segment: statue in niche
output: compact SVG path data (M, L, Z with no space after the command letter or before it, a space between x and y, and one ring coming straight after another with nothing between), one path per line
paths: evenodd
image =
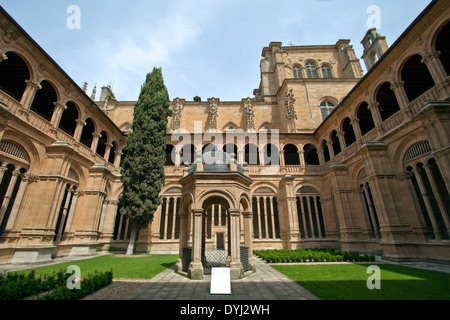
M217 125L218 109L218 105L215 98L212 98L209 108L209 129L217 129Z
M294 119L298 119L294 106L295 102L296 101L293 93L293 89L290 89L289 92L286 93L285 98L285 117L287 120Z
M244 106L244 110L246 118L246 126L247 130L255 130L255 124L254 120L255 114L254 116L254 111L253 107L251 103L251 99L249 98L248 98Z
M175 104L173 108L172 119L172 124L171 126L172 130L176 130L180 129L181 117L182 109L183 111L184 107L181 103L179 98L176 98L175 100Z

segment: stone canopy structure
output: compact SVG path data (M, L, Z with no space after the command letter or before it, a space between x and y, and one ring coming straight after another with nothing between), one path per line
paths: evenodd
M207 210L214 205L220 205L225 209L228 229L228 244L226 264L231 270L231 277L235 279L242 278L244 273L240 252L241 227L243 227L244 245L251 254L252 245L250 198L250 187L253 181L248 176L241 166L236 163L235 155L217 151L211 151L199 156L191 166L189 170L185 170L185 175L180 181L181 187L180 221L180 259L177 264L179 271L183 269L180 264L183 258L183 252L188 246L188 233L192 231L192 254L188 272L189 277L193 279L202 279L204 274L204 265L206 258L206 240ZM189 226L187 219L189 211L193 214L192 225ZM243 225L241 226L240 220L241 215L243 219Z

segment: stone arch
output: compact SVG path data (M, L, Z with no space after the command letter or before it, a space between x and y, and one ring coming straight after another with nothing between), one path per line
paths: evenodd
M375 95L375 100L378 104L378 108L382 121L385 121L399 111L400 111L400 106L395 94L391 88L392 84L387 81L382 83L377 87Z
M404 89L409 101L411 102L433 87L435 83L429 70L426 64L422 62L423 58L424 57L420 54L415 53L404 60L399 70L399 76L403 83Z
M0 89L2 90L15 99L20 102L26 88L26 81L32 79L32 73L29 62L20 55L14 51L5 52L8 59L1 62L0 67Z
M199 195L196 204L198 209L202 209L206 210L210 205L215 204L219 204L223 206L228 209L238 208L237 202L232 194L225 190L208 190Z
M68 134L73 137L74 134L76 129L77 124L76 119L77 121L80 117L80 113L81 115L80 109L77 104L69 100L66 104L67 109L64 110L61 117L58 127L62 130Z
M441 25L434 35L432 39L432 44L433 52L437 51L440 52L439 57L441 63L445 70L448 76L450 73L450 20L448 20Z
M50 122L52 118L55 107L55 103L60 102L60 95L55 85L53 85L51 81L47 80L42 80L40 84L42 89L37 90L35 96L31 105L29 109L42 117L46 120Z
M2 141L12 141L19 146L24 149L28 156L28 160L29 164L31 170L40 168L41 157L39 152L31 140L24 134L20 132L16 131L12 131L6 130L2 138Z

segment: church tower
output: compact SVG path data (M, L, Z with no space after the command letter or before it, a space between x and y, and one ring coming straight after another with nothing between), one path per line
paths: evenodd
M378 33L375 28L373 28L368 30L364 38L361 42L364 48L364 52L362 58L364 61L368 72L375 64L388 49L388 44L387 46L386 38Z

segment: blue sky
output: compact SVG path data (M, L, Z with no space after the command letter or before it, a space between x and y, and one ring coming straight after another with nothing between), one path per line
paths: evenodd
M253 95L253 90L259 86L260 79L259 68L262 49L274 41L280 41L285 45L311 45L334 44L339 39L350 39L359 59L362 55L362 47L360 43L367 30L367 21L371 15L366 9L373 4L381 9L379 32L386 37L390 46L431 1L427 0L198 0L89 0L2 0L0 4L27 32L69 75L80 87L87 81L89 96L95 83L99 87L111 84L118 100L133 101L137 99L146 74L155 67L162 67L165 82L171 99L178 97L190 100L197 95L203 98L217 97L224 101L237 101ZM67 24L68 14L67 9L71 4L80 7L80 29L68 29Z

